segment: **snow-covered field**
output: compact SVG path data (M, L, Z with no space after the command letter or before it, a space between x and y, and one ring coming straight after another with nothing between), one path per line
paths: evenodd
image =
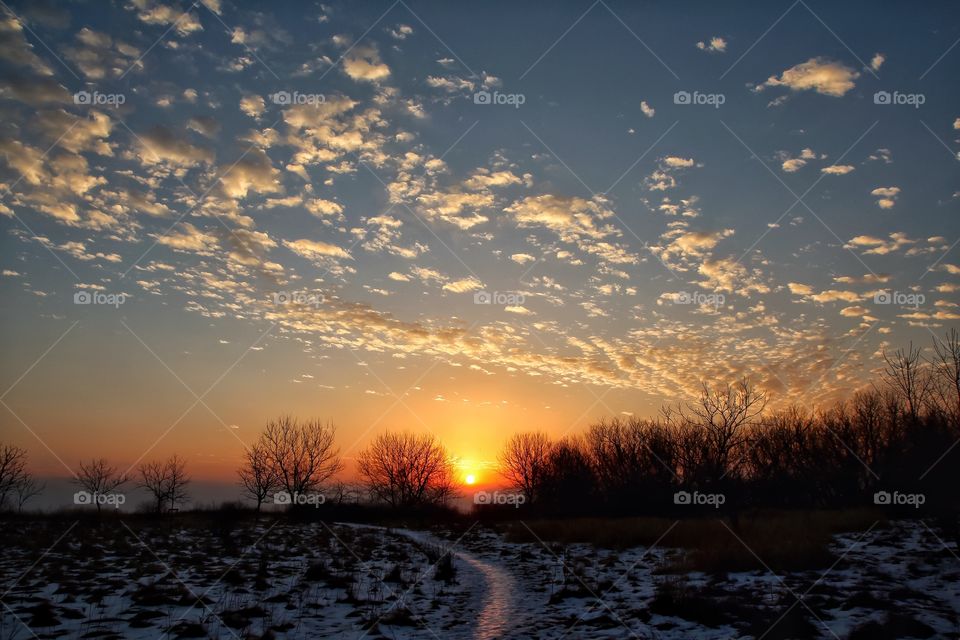
M682 550L657 547L612 551L588 546L507 542L495 531L476 524L463 533L391 530L355 525L277 521L191 524L112 520L101 524L52 520L17 522L18 531L5 531L0 567L3 584L0 638L324 638L328 637L449 638L850 638L957 637L960 630L960 564L953 541L945 541L933 525L902 521L862 534L841 534L833 540L834 565L825 569L775 573L767 570L709 575L697 572L673 573ZM444 560L444 549L451 549L452 561Z

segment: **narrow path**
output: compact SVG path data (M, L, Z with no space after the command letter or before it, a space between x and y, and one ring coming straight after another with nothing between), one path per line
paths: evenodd
M496 563L484 560L469 552L452 547L451 552L454 557L463 561L463 568L474 574L472 582L474 587L470 598L476 602L476 621L471 627L471 640L496 640L510 637L516 618L514 607L516 595L514 579L506 568ZM449 547L449 542L425 532L406 529L391 529L390 531L422 544L428 544ZM359 525L348 523L337 523L351 526L382 529L386 528L370 525Z
M513 608L515 602L514 583L512 576L503 567L480 559L466 552L454 551L455 555L470 565L482 574L486 585L482 608L479 613L473 636L474 640L492 640L509 637L509 633L515 618Z

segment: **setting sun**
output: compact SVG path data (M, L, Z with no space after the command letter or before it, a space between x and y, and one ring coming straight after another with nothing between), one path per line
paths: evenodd
M471 485L475 484L476 480L476 478L474 474L469 474L465 476L465 482L467 485Z

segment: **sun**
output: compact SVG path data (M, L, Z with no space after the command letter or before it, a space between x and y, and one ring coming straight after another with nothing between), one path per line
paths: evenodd
M471 485L475 484L476 480L476 478L474 474L467 474L465 478L465 482L467 485Z

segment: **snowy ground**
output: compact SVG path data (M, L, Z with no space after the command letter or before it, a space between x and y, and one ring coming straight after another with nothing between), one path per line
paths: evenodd
M478 524L463 533L388 530L342 524L270 522L190 526L173 522L149 524L113 520L108 527L52 520L17 524L23 530L3 533L7 547L0 557L3 598L0 638L319 638L323 637L376 638L845 638L959 637L960 625L960 564L951 541L945 544L936 530L918 522L899 522L861 534L837 535L832 549L837 559L832 568L776 574L770 571L734 572L717 575L670 573L681 551L669 548L601 550L587 546L505 542L502 536ZM452 562L442 561L444 547L453 550Z

